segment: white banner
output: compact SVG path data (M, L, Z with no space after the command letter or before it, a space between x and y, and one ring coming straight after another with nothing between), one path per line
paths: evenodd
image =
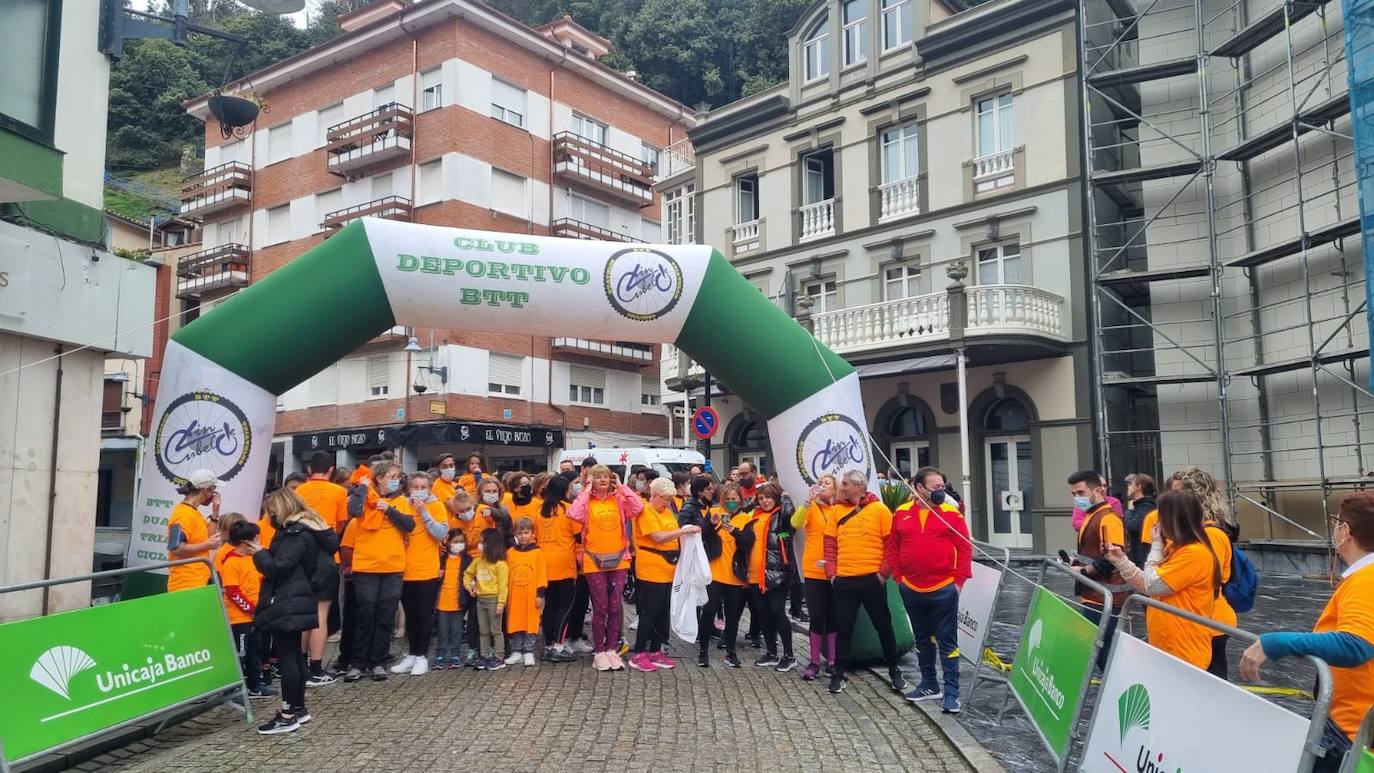
M1123 634L1116 636L1080 770L1106 773L1147 772L1295 771L1303 749L1310 721L1180 660L1136 638Z
M976 664L981 661L988 628L990 624L1002 575L1001 571L975 561L972 565L972 577L964 584L959 597L958 628L958 646L962 655L971 662Z
M852 373L770 420L768 428L775 464L783 489L799 502L806 498L809 487L824 473L838 475L850 469L857 469L869 478L871 490L878 493L871 451L867 442L858 374Z
M479 329L523 332L556 331L582 338L658 343L675 341L701 288L712 249L697 245L672 246L524 236L370 219L364 223L385 291L397 320L420 327L447 328L471 327L474 314L482 316Z
M136 493L131 538L126 565L132 567L166 561L167 522L173 507L184 497L176 491L193 471L207 468L227 484L221 491L221 515L238 511L253 521L259 517L271 448L276 411L276 397L172 340L167 346L151 431L145 442L139 489Z

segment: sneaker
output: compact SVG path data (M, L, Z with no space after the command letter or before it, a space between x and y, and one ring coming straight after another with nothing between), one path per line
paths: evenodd
M306 687L318 687L330 685L337 681L337 677L324 671L316 674L311 674L306 681Z
M813 662L806 666L803 672L803 679L807 681L814 681L820 676L820 666L816 663Z
M843 691L847 683L847 679L842 675L837 673L831 676L828 685L828 691L832 694L837 694Z
M601 652L596 652L592 660L593 668L597 671L605 672L611 670L611 666L607 657L607 653Z
M772 667L777 666L780 662L776 654L770 653L765 653L754 662L754 666L759 667Z
M522 657L523 666L527 667L536 666L536 660L532 652L523 653L523 659Z
M486 671L494 671L504 669L507 665L506 661L496 656L493 656L487 660Z
M704 653L699 653L697 660L697 666L704 668L710 668L710 663L709 654L702 652Z
M907 683L901 671L897 668L889 669L890 686L893 690L900 693L906 689Z
M732 652L733 653L727 653L723 660L724 664L728 667L735 668L741 668L741 663L736 654Z
M448 663L447 668L450 670L460 670L466 666L462 658L454 658Z
M945 694L942 700L942 712L946 714L959 714L961 710L960 702L958 696L951 694Z
M550 654L550 661L559 663L575 662L577 658L576 654L565 645L554 648Z
M292 709L295 718L299 724L303 725L311 721L313 718L308 709L304 707L296 707Z
M297 719L293 716L289 716L282 713L278 712L272 719L257 728L258 733L264 735L273 735L293 732L299 729L300 725Z
M628 661L629 668L643 672L653 672L657 670L656 666L648 652L639 652L631 656Z
M516 665L521 663L523 659L523 655L518 652L511 652L504 660L505 665Z
M428 673L430 669L428 659L424 656L416 656L412 670L408 673L413 676L423 675Z
M795 659L791 657L782 657L775 667L776 672L784 673L794 669L798 665Z
M651 654L650 658L656 667L660 669L669 670L674 668L678 665L676 660L659 651Z
M595 648L586 638L573 641L569 646L572 651L577 654L591 654L595 652Z
M471 666L474 670L483 671L487 669L488 663L488 658L482 657L478 657L472 660Z
M756 636L752 637L749 637L749 642L750 646L754 649L763 649L763 640L762 636Z
M917 702L929 700L938 700L942 698L942 693L939 688L923 681L922 683L908 691L904 695L905 699L910 702Z
M373 668L371 674L372 681L386 681L388 678L386 669L382 666L378 665Z
M278 692L275 688L263 685L255 689L249 689L248 694L250 698L265 698L277 696Z
M390 671L394 674L405 674L410 672L413 668L417 659L415 655L406 655L395 665L391 667Z
M351 683L359 681L362 678L363 674L362 670L356 667L350 667L342 679L347 683Z
M435 670L442 670L446 668L447 662L445 657L441 655L435 657L433 665Z
M610 651L606 653L612 671L621 671L626 670L626 664L622 658L620 653L614 651Z

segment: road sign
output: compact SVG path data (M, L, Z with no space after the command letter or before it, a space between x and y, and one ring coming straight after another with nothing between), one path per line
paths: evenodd
M692 420L694 433L699 440L707 440L713 437L719 426L719 416L717 411L709 406L703 406L696 409L693 415Z

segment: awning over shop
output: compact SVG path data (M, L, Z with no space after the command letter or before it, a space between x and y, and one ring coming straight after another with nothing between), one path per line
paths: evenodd
M957 356L951 353L910 358L885 362L856 365L856 370L860 379L864 379L940 370L954 367L957 363Z

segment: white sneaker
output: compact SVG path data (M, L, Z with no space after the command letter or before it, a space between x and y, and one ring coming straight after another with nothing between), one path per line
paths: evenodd
M570 649L575 653L580 654L590 654L596 650L591 643L586 639L577 639L569 645Z
M417 656L413 668L409 673L412 675L423 675L428 673L430 669L428 658L425 656Z
M531 653L523 653L523 665L527 667L536 666L536 661L535 656Z
M412 655L407 655L399 662L390 668L390 672L394 674L400 674L409 673L415 665L417 657Z
M515 665L521 663L523 659L522 653L514 652L508 655L504 661L506 665Z

